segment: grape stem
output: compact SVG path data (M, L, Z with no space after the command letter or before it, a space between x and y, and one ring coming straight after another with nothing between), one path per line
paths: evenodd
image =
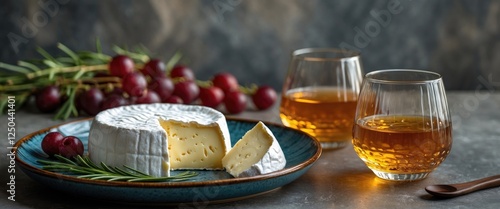
M251 86L245 86L239 85L238 90L242 93L248 95L252 95L257 91L258 87L258 85L254 84L249 85ZM196 80L196 83L199 87L206 88L213 86L213 82L209 80L208 81ZM176 78L172 80L175 83L184 81L186 79L180 78Z
M54 82L55 81L47 80L41 80L37 82L33 83L23 84L14 85L0 86L0 91L14 91L29 90L33 90L37 88L35 87L42 87L48 85L48 84L63 85L75 84L76 83L82 85L86 82L88 82L92 83L99 88L103 88L98 84L102 83L106 83L106 84L111 82L116 83L115 86L119 87L120 85L121 79L116 77L95 77L93 78L83 78L76 80L74 79L60 78Z
M83 71L83 73L87 72L98 71L105 71L108 69L108 65L100 65L86 66L83 65L79 66L66 67L54 68L50 68L26 74L27 79L33 79L33 78L42 76L47 75L53 73L57 73L61 72L66 73L81 71Z
M257 91L258 87L259 86L255 84L251 84L249 87L243 86L239 86L239 91L247 95L252 95Z

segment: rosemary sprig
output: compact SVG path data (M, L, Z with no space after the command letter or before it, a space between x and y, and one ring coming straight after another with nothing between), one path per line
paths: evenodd
M94 180L119 181L136 182L170 182L185 181L198 175L196 172L188 171L173 176L165 177L154 177L127 166L123 166L123 168L114 167L110 167L101 162L100 166L95 164L86 156L81 156L79 155L75 157L75 161L73 161L60 155L54 155L58 161L42 160L36 161L44 165L41 167L46 170L61 172L67 172L72 174L76 174L78 178L84 178Z

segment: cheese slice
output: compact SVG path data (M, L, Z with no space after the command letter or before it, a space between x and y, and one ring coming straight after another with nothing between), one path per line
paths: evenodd
M153 176L170 176L170 169L194 169L223 170L221 160L231 148L230 136L225 117L222 113L211 108L200 106L176 104L147 104L126 106L110 109L100 112L94 119L90 128L88 149L90 159L95 163L105 162L108 166L121 167L125 165Z
M287 163L283 152L278 142L269 128L262 122L258 122L252 129L245 133L243 137L238 141L227 155L222 159L222 163L228 173L235 177L246 177L269 173L275 171L283 169Z

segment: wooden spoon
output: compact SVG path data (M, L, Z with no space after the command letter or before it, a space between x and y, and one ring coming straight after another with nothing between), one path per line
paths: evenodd
M500 186L500 175L492 176L472 181L463 183L453 184L447 184L435 185L427 186L425 189L427 192L435 196L442 197L446 197L448 198L460 196L480 190L495 187Z

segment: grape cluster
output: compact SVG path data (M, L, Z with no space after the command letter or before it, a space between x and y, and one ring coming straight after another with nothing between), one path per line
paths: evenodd
M70 159L79 155L83 155L84 150L84 146L80 139L74 136L64 136L58 132L50 132L42 138L41 146L43 151L51 157L57 154Z
M164 63L158 59L151 59L137 70L134 61L125 55L117 55L108 63L109 73L97 73L94 77L115 77L121 81L116 85L111 85L106 88L98 87L87 88L79 92L75 100L76 108L90 115L94 115L103 110L116 107L133 104L169 103L195 104L215 108L224 107L226 113L235 114L242 112L246 109L250 99L258 110L268 109L276 102L277 95L274 89L268 86L259 86L252 89L239 86L237 78L229 73L218 73L209 81L197 81L194 73L189 67L182 65L175 65L168 73ZM43 112L51 112L58 108L64 99L56 86L49 86L39 92L36 98L37 107Z

